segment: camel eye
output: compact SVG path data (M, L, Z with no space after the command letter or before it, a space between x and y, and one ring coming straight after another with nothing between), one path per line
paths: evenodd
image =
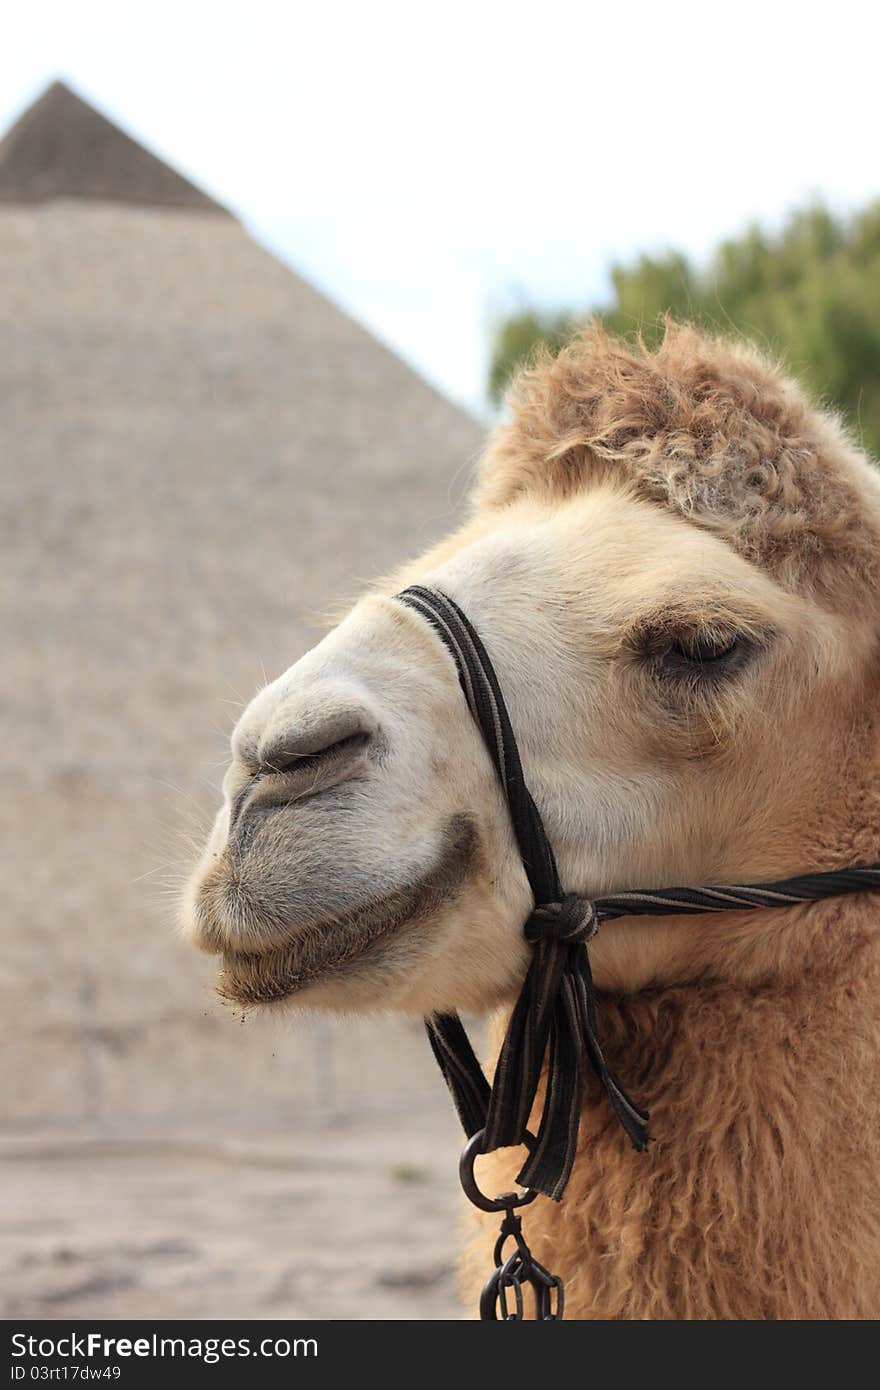
M672 628L660 623L637 633L634 650L658 679L672 687L677 685L689 690L712 689L729 678L733 678L750 665L752 659L769 640L769 635L763 640L720 622L716 625Z
M670 653L677 660L695 665L701 665L723 661L734 656L740 647L740 639L736 634L700 631L681 636L671 644Z

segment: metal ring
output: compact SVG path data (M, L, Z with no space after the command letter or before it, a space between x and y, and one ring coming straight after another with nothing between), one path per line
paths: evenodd
M524 1306L521 1277L515 1262L520 1258L517 1250L499 1271L497 1286L497 1301L501 1314L501 1320L524 1320ZM515 1311L511 1312L508 1307L507 1296L508 1289L513 1289L515 1302Z
M481 1210L492 1213L512 1210L529 1204L540 1195L538 1190L527 1188L522 1192L513 1192L501 1194L493 1198L488 1197L478 1186L474 1171L476 1158L484 1152L482 1145L486 1130L480 1130L472 1136L465 1147L460 1158L459 1170L460 1180L465 1194L471 1202ZM533 1136L529 1134L522 1140L530 1149L534 1142Z

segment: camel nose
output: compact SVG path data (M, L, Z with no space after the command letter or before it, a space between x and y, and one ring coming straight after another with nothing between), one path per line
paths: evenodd
M230 836L234 844L245 845L258 817L280 807L291 807L367 772L379 729L377 718L358 690L333 683L323 683L287 691L267 712L256 704L249 719L247 712L232 742L238 758L251 775L234 799L230 809Z

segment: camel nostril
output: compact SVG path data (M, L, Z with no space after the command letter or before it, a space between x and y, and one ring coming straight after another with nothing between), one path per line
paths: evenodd
M366 770L365 752L373 737L373 730L357 729L335 738L327 736L317 740L313 734L300 740L292 736L265 741L250 768L251 776L231 805L228 832L230 845L239 853L246 851L258 821L257 813L268 813L280 808L290 808L355 778Z
M310 698L282 705L264 729L251 764L252 781L242 800L242 809L301 801L353 778L366 771L368 750L378 732L378 724L371 711L360 702L340 701L328 697L318 698L310 693Z
M283 746L273 749L261 751L258 772L264 774L297 772L317 768L319 764L330 761L337 761L365 748L371 737L369 733L359 732L346 735L331 742L320 748L309 751L300 751Z

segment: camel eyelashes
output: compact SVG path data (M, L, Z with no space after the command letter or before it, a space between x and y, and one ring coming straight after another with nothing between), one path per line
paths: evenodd
M663 624L640 631L636 639L635 645L638 656L652 667L657 678L686 680L690 686L715 685L721 680L740 672L755 654L760 644L753 634L744 632L729 625L674 627Z
M740 632L715 628L705 628L668 637L656 657L661 676L687 681L691 687L716 687L720 681L740 673L757 651L757 643L749 636Z
M739 644L740 639L738 634L727 634L709 630L687 634L673 642L670 650L676 657L699 664L722 661L733 655Z

